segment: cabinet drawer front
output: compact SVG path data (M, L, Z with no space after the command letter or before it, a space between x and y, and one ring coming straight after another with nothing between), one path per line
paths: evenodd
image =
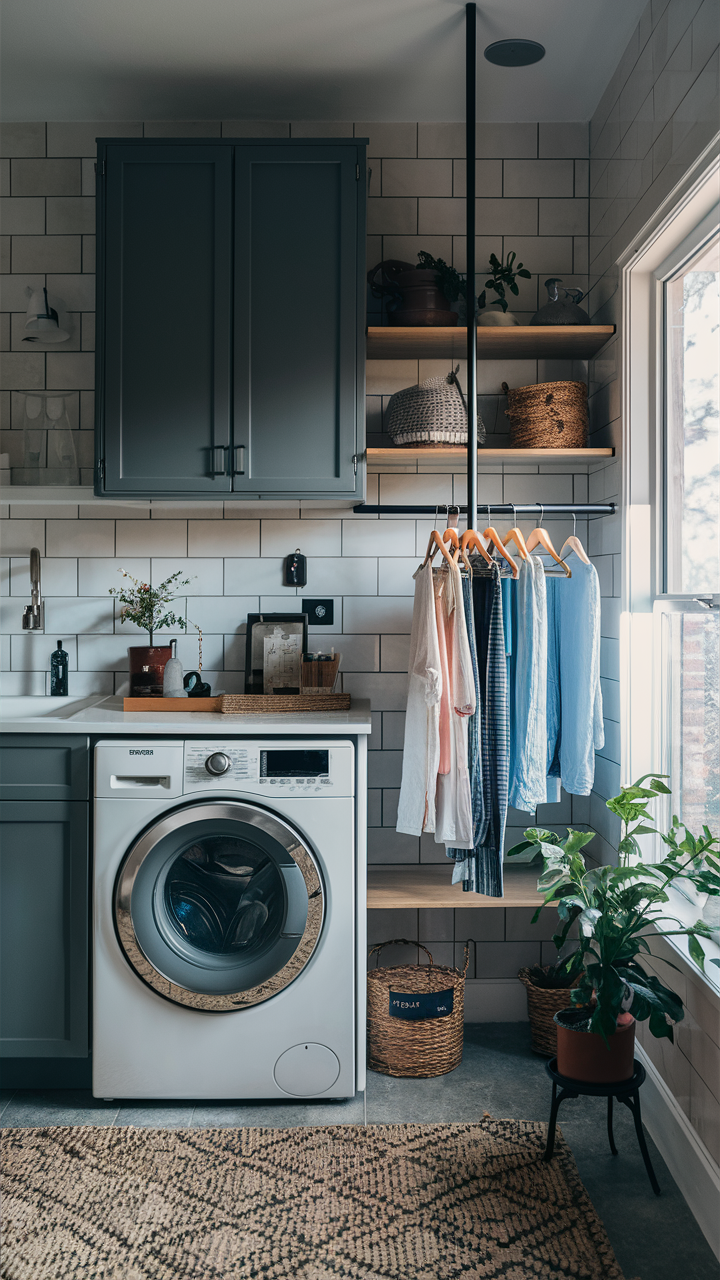
M87 1056L89 1031L88 1018L89 963L88 959L89 803L75 802L1 802L0 807L0 1049L3 1057L40 1058L79 1058Z
M0 740L0 798L7 800L84 800L89 799L89 739L82 736L66 736L27 734L3 736Z

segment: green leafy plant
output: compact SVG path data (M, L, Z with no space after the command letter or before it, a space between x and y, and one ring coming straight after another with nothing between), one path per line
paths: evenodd
M174 601L178 589L190 584L191 578L181 580L181 570L174 573L158 586L154 587L135 578L123 569L118 569L124 579L128 579L133 585L132 587L110 588L109 593L121 603L121 623L132 622L149 633L150 644L153 645L153 632L165 627L177 627L183 630L187 628L187 620L166 607ZM199 631L196 623L190 623Z
M508 252L505 263L492 252L489 261L489 269L490 277L485 283L485 287L479 296L478 301L479 308L484 308L487 304L487 290L492 290L497 294L497 298L489 301L499 302L503 312L507 311L508 303L505 297L506 286L513 295L518 296L519 290L515 278L531 278L531 273L525 268L521 262L514 266L516 256L515 252Z
M574 980L576 975L570 972L564 960L559 960L556 964L547 966L533 965L528 968L528 975L534 986L539 988L556 990L569 988Z
M643 953L651 957L652 937L685 936L692 959L704 970L705 955L701 939L717 938L717 931L700 918L694 925L685 925L665 907L670 901L668 890L678 881L687 880L703 893L720 896L720 840L704 825L702 836L697 838L673 815L670 831L663 833L647 823L649 801L670 792L657 776L647 775L606 803L621 818L624 833L620 842L621 865L587 868L581 851L595 833L569 830L564 841L554 832L538 828L527 828L524 840L508 852L511 857L532 850L544 863L537 887L545 898L533 917L536 922L543 906L556 903L561 926L553 940L559 952L566 945L571 927L577 922L579 937L576 948L559 964L571 979L580 975L579 983L570 993L571 1004L588 1008L587 1026L606 1040L615 1030L619 1013L628 1008L637 1021L648 1020L652 1036L673 1039L672 1024L684 1018L683 1002L652 973L647 973L637 958ZM649 864L629 859L640 856L637 834L658 834L668 850L660 861Z
M436 284L441 288L449 302L455 302L462 296L464 297L466 289L466 276L460 273L441 258L436 259L426 251L420 251L417 256L419 260L416 269L436 270Z

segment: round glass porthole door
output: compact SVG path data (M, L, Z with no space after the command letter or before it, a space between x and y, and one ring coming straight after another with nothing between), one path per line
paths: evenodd
M117 935L128 961L140 977L157 992L176 1003L207 1011L230 1011L260 1003L281 991L298 976L312 955L321 932L324 910L323 888L317 864L303 837L281 818L251 804L221 801L188 806L162 818L144 833L127 854L115 882L114 909Z

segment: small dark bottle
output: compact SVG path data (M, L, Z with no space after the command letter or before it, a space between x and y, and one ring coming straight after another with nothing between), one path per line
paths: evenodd
M62 640L57 640L57 650L51 654L51 696L68 696L68 654L62 648Z

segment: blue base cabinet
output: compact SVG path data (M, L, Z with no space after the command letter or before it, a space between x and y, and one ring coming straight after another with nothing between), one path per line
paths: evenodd
M98 143L98 228L96 380L96 494L117 497L297 497L364 500L365 336L365 144L357 140L101 139Z
M14 797L20 784L25 791L25 798L0 798L0 1056L5 1059L2 1083L14 1087L42 1083L32 1065L44 1059L50 1073L45 1083L60 1083L50 1061L76 1059L82 1076L89 1054L89 745L87 739L27 736L16 740L3 738L0 745L0 793ZM23 757L35 768L20 782L14 762ZM70 1063L61 1074L67 1083L78 1083ZM47 794L62 794L62 798L46 799Z

